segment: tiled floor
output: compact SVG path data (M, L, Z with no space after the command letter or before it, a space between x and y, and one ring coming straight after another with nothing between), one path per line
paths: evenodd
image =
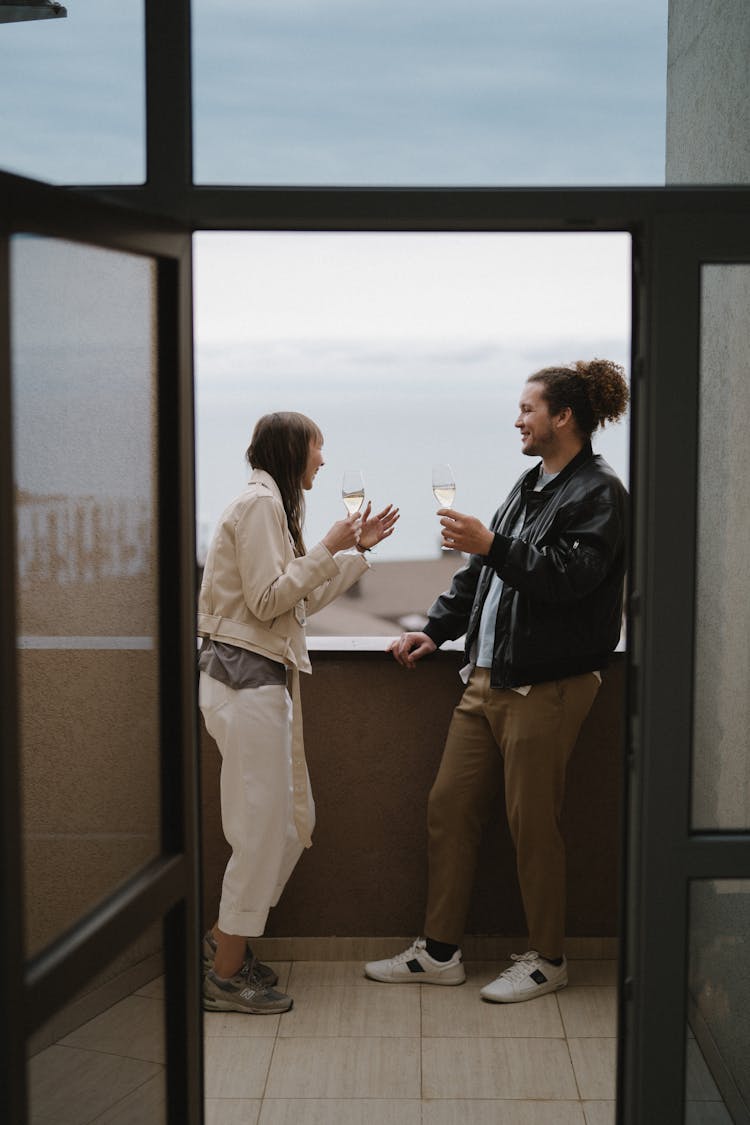
M206 1125L611 1125L614 1121L615 1073L616 967L612 961L570 961L568 989L521 1005L493 1005L480 1001L477 989L498 972L497 964L468 963L468 983L458 987L377 984L364 979L360 962L278 962L279 987L294 996L294 1010L282 1016L205 1015ZM161 1120L163 1046L159 1029L162 989L158 980L31 1060L34 1125L146 1125ZM729 1123L715 1087L696 1050L687 1122ZM81 1093L74 1092L80 1074Z
M468 983L457 988L378 984L364 979L360 962L298 962L279 966L281 986L295 998L295 1008L286 1015L254 1020L207 1014L205 1023L207 1055L207 1125L491 1125L601 1125L614 1120L615 1016L615 964L611 962L571 962L571 984L566 991L523 1004L505 1006L482 1003L477 990L497 973L497 964L468 963ZM257 1065L248 1067L250 1053Z

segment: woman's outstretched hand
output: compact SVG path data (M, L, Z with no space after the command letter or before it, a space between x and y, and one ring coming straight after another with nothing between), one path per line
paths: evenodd
M358 546L362 550L369 549L391 535L399 518L399 510L390 504L379 513L375 515L371 515L371 504L369 501L362 515Z

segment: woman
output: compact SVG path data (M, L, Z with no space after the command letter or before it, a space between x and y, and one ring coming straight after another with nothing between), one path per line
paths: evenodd
M321 430L305 415L290 412L265 415L256 425L246 456L253 471L248 486L223 513L209 549L199 600L198 631L204 638L200 656L199 702L205 722L222 755L221 798L223 832L232 850L223 881L218 921L203 939L204 1005L209 1010L275 1013L291 1009L292 999L274 990L277 974L254 959L247 937L263 934L270 906L275 905L304 847L309 847L315 813L303 751L298 674L311 671L304 631L306 614L317 611L346 590L369 568L363 553L392 534L399 512L390 505L374 516L369 502L364 512L338 521L309 553L303 541L304 498L323 462Z

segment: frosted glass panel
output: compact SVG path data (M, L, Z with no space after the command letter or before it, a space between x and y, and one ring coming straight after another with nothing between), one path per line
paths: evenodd
M747 326L750 321L750 266L704 266L702 284L697 573L693 752L693 826L697 829L750 829L750 642L750 607L745 586L750 548L750 508L745 487L750 476L750 447L747 441L747 420L750 415L750 358L747 347Z
M663 184L668 4L636 0L626 5L550 0L438 0L404 3L399 0L259 0L193 0L196 181L209 183L437 185Z
M12 242L12 389L14 402L19 683L26 893L26 941L29 954L41 948L160 851L159 804L160 794L156 491L155 267L149 259L47 239L18 236Z
M688 1004L689 1028L687 1044L686 1122L690 1125L727 1125L745 1119L750 1101L750 941L750 880L700 880L691 885L690 909Z

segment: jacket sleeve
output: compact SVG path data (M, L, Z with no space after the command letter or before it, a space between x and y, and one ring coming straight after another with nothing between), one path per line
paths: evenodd
M326 606L337 597L348 589L371 567L360 552L354 554L338 554L334 557L339 569L337 576L325 580L322 584L315 587L307 596L306 606L308 614L314 614Z
M454 576L449 590L439 596L428 611L428 622L423 631L438 647L447 640L455 640L466 632L480 574L485 561L481 556L472 555L465 566L459 569Z
M306 555L288 560L288 529L283 508L272 496L255 498L243 507L235 526L235 545L237 564L240 573L244 598L251 613L261 621L269 621L290 610L322 583L339 575L340 567L322 543L318 544Z
M624 490L621 496L613 492L605 495L595 494L584 500L560 508L547 541L536 545L495 532L494 541L486 560L507 585L539 601L562 604L574 602L585 597L598 587L611 570L613 561L624 549L625 521Z

